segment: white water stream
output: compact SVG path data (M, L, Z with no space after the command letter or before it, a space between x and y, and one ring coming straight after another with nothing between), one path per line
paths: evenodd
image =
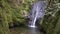
M35 28L36 27L36 23L37 19L42 18L43 17L45 12L44 11L45 7L45 3L43 1L39 1L35 3L32 5L31 11L31 15L29 15L31 20L30 22L29 20L29 25L27 26Z

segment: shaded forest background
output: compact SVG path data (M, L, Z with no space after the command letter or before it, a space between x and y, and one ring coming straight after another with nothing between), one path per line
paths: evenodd
M25 17L27 16L30 9L29 8L33 2L36 2L38 0L0 0L0 34L10 34L9 28L9 24L14 23L18 23L16 22L21 23L23 24L27 22L26 21ZM43 18L40 23L41 27L45 29L43 30L47 33L45 34L60 34L60 0L45 0L47 4L45 11L45 14Z

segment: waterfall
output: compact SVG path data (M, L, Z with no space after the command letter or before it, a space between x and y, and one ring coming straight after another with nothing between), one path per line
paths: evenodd
M36 20L43 17L45 12L44 10L45 8L45 3L43 1L39 1L35 3L32 5L32 7L30 13L29 17L30 16L29 20L30 19L28 26L31 27L35 28L36 27L35 23L36 25Z
M35 25L37 18L38 12L36 12L36 14L31 27L35 27ZM36 8L38 9L38 5Z

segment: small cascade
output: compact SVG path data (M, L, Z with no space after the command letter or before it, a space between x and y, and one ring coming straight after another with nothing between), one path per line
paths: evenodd
M31 27L36 28L37 27L36 24L36 20L43 17L45 13L44 8L45 10L45 3L43 1L39 1L35 3L32 5L32 6L29 16L28 16L30 20L28 26Z
M31 23L30 27L35 27L33 28L37 27L35 25L37 18L38 13L37 11L33 21L32 20L32 25ZM37 8L38 10L38 5Z

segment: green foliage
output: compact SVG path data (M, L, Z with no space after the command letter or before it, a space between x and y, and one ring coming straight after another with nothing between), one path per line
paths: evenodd
M46 34L57 34L56 28L59 26L55 25L58 23L60 15L60 9L58 4L59 4L58 0L50 0L48 3L48 5L46 9L46 13L43 20L42 25L42 26L46 32ZM58 31L60 31L59 29Z
M3 29L1 29L1 28L5 28L6 29L5 27L7 27L7 31L9 26L8 26L8 23L11 23L12 22L13 23L15 21L19 22L19 23L25 23L26 20L25 20L25 17L29 11L29 8L32 3L37 0L0 0L0 31L2 31ZM47 6L46 5L45 15L42 20L41 20L42 22L41 22L42 24L41 25L44 29L46 31L46 34L57 34L58 32L60 32L60 29L59 29L60 27L59 26L60 26L60 3L59 0L46 0L47 1ZM1 23L4 27L1 26ZM1 33L1 32L0 33Z
M31 4L30 1L26 0L28 1L22 0L21 1L21 2L20 4L20 0L0 0L0 34L10 34L9 31L9 27L8 23L12 23L11 22L13 23L14 21L22 23L26 22L25 21L24 15L29 11L29 5ZM28 4L28 2L29 2L29 3Z

